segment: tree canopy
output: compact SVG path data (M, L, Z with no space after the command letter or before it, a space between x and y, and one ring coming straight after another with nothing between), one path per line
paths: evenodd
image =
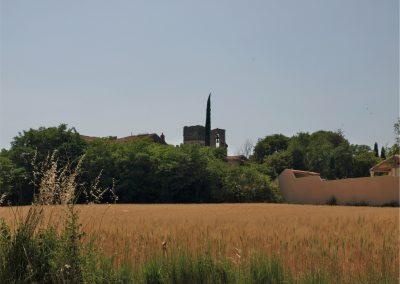
M78 191L83 192L83 188L91 185L96 180L101 188L113 187L121 203L189 203L212 202L277 202L281 199L275 180L284 169L289 168L319 172L323 178L333 179L368 176L370 168L384 158L376 157L374 151L368 145L351 145L341 131L317 131L313 133L299 133L291 137L280 134L273 134L258 140L248 162L243 165L233 165L226 162L227 149L223 147L217 149L195 145L182 145L178 147L158 144L146 138L122 143L106 138L84 141L74 128L69 128L64 123L56 127L32 129L18 134L13 140L9 150L3 149L0 154L0 194L7 193L11 202L15 204L29 204L34 196L33 177L33 164L43 163L53 152L60 168L69 165L73 167L82 159ZM382 148L381 154L398 152L398 143L390 148ZM86 202L82 193L78 202ZM105 196L104 200L110 202L112 196ZM253 149L249 148L246 153L251 153Z
M363 145L351 145L340 131L335 132L329 131L318 131L313 133L300 133L289 138L280 134L271 135L259 140L255 147L254 154L251 159L257 163L264 173L268 174L272 178L276 178L284 169L289 168L318 172L324 178L333 179L368 176L370 168L381 160L376 156L369 146Z
M83 156L78 184L84 187L90 186L98 177L98 186L103 188L112 187L122 203L187 203L210 202L239 202L276 201L276 187L268 177L250 165L241 166L231 165L225 162L226 148L222 147L216 149L194 145L183 145L179 147L157 144L146 138L123 143L117 142L111 139L96 139L90 142L83 141L78 133L72 128L68 129L66 125L56 127L33 129L21 133L13 140L10 150L2 150L0 158L0 177L1 193L8 193L13 203L26 204L32 201L34 190L32 183L32 160L36 163L43 163L49 155L56 151L56 158L60 167L68 164L73 166ZM110 201L111 197L104 196L104 201ZM82 193L79 202L85 202Z

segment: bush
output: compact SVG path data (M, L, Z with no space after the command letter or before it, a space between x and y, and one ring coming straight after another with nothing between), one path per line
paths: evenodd
M1 261L0 272L0 283L32 282L47 283L82 283L89 274L98 272L100 259L95 254L91 253L91 247L84 245L82 241L83 235L79 221L79 216L74 203L77 184L76 180L80 167L80 161L74 169L66 165L59 168L55 152L50 156L38 166L34 164L33 183L38 186L34 202L25 216L17 211L13 211L16 222L15 228L11 230L4 220L0 220L0 257ZM65 209L65 222L63 227L59 229L49 221L48 227L44 227L44 209L49 210L46 205L57 204L63 207L57 209ZM94 263L91 269L87 269L87 264Z
M326 204L329 205L333 206L336 205L337 205L337 201L335 197L333 195L332 198L329 200L328 200Z

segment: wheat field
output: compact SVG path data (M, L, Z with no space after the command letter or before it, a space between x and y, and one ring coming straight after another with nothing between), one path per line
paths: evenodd
M347 282L357 282L361 279L368 279L368 275L383 276L399 277L399 208L389 208L271 204L193 204L190 205L78 205L81 224L87 238L95 237L97 244L109 254L114 256L120 262L128 260L134 266L139 266L152 257L159 257L172 252L188 252L194 254L207 252L217 257L221 255L226 256L234 263L239 265L249 260L252 255L261 254L277 256L282 262L297 278L310 271L321 270L327 273L331 279L340 279ZM46 210L47 218L52 223L61 223L64 210L62 206L48 206ZM27 212L28 207L4 208L0 209L0 216L13 223L16 215Z

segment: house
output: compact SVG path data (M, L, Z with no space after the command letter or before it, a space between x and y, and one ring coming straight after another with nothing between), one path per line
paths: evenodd
M400 155L394 155L390 157L379 163L370 169L370 170L371 177L375 177L375 173L382 173L387 174L390 176L394 176L399 177L400 175Z
M240 155L236 156L229 156L225 157L224 161L228 163L228 164L237 165L243 165L249 160L243 155Z
M168 145L165 141L165 135L162 133L160 136L154 133L150 133L152 134L147 134L131 135L126 137L118 138L116 136L104 137L114 142L124 143L141 139L148 139L155 143L161 144L164 145ZM84 135L80 135L81 138L87 142L95 141L97 139L101 139L101 137L88 136Z

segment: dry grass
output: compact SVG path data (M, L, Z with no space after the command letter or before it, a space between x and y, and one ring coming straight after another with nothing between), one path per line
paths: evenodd
M399 275L399 208L393 208L283 205L279 204L223 204L219 205L94 205L78 206L84 231L97 237L99 242L108 253L115 254L120 260L129 258L133 265L143 264L149 257L170 252L188 251L194 254L206 251L216 255L228 255L234 263L246 262L252 254L262 253L269 255L276 254L286 267L290 267L295 276L302 276L305 272L319 269L329 274L331 280L336 277L353 282L364 278L370 274L382 274ZM52 222L60 221L57 215L63 206L48 206L47 211L48 216L52 215ZM10 220L12 215L10 208L0 208L0 216ZM25 207L21 210L26 212L29 207Z

